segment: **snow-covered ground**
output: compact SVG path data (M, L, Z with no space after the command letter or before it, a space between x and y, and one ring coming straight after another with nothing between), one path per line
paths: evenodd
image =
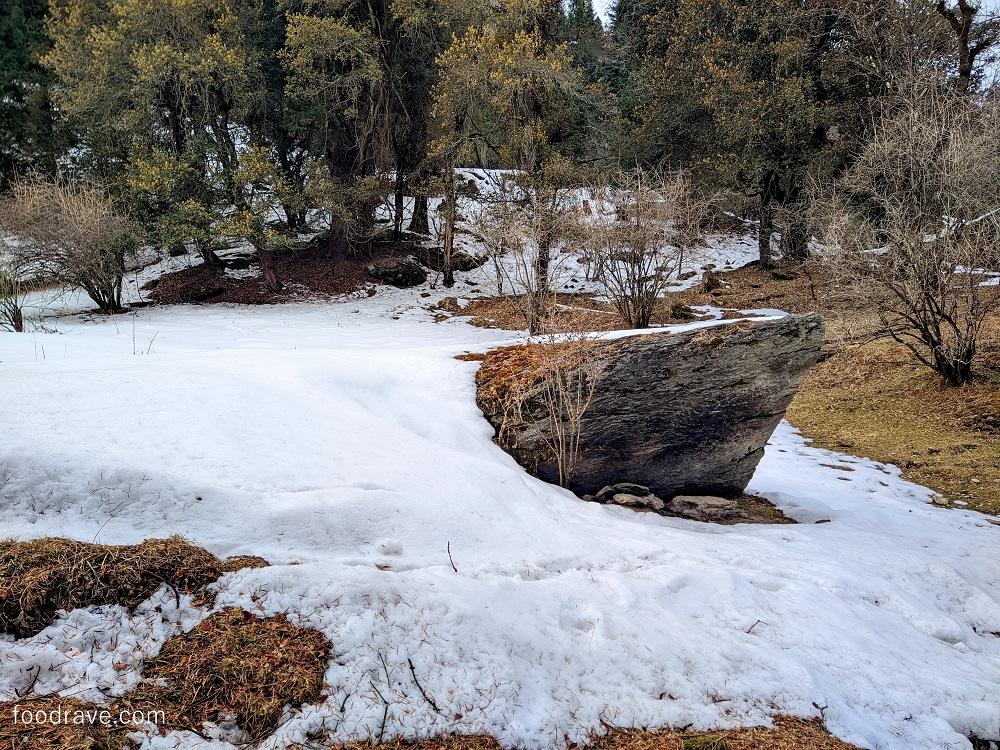
M322 630L334 644L325 702L293 712L265 748L278 749L317 736L343 740L379 734L384 710L379 693L390 702L385 736L487 731L509 745L543 747L581 740L604 724L712 727L764 722L773 714L821 715L835 734L865 747L901 750L968 748L966 734L1000 738L1000 529L982 515L933 507L929 491L900 479L897 469L812 448L786 423L777 431L751 486L802 523L795 526L714 526L589 504L529 476L497 446L474 401L474 364L453 357L517 339L517 334L473 328L459 318L437 323L427 306L446 292L381 290L373 298L246 308L211 306L148 308L117 318L51 317L32 334L0 334L0 373L4 396L0 437L0 535L59 535L114 544L179 533L219 554L252 553L270 558L275 567L231 574L220 581L217 606L237 605L260 614L287 613L293 621ZM131 615L114 606L70 613L34 639L0 641L0 700L9 700L36 678L35 690L99 700L122 693L136 682L142 657L207 613L162 594ZM233 748L187 732L146 739L148 748ZM435 713L416 688L408 661L441 711ZM462 282L457 294L484 292Z

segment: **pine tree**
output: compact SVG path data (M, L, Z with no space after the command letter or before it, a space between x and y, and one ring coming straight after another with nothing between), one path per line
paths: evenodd
M47 50L49 43L44 27L44 19L48 5L47 0L8 0L0 13L0 190L5 189L17 173L37 171L50 175L55 174L57 157L66 143L66 136L50 98L51 75L39 62L39 58Z

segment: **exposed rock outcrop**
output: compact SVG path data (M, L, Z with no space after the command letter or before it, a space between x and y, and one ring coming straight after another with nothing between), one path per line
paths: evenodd
M642 485L658 498L671 499L681 495L731 498L741 494L751 479L769 439L810 367L818 361L824 337L824 320L813 313L757 323L744 322L676 334L650 334L585 344L588 372L596 373L592 400L580 423L580 446L570 488L579 494L592 493L626 480ZM541 385L522 387L539 357L530 347L512 347L488 353L477 378L481 408L499 432L499 442L527 469L546 481L558 482L558 467L549 448L551 433ZM517 379L522 383L519 409L510 410L504 378Z
M365 268L369 276L377 280L390 285L402 288L417 286L426 281L426 272L420 264L413 260L401 258L385 258L374 261Z

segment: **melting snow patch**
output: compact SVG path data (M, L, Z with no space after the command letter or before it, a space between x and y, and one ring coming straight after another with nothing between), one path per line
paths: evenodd
M813 448L785 423L774 436L751 487L801 522L794 526L712 526L590 504L530 477L491 441L492 431L474 404L473 365L454 355L520 339L515 334L438 324L411 293L382 290L372 299L350 304L316 303L234 309L223 306L140 309L130 321L59 319L58 333L0 336L7 429L0 432L0 500L4 536L64 535L115 544L178 532L218 554L259 554L276 566L239 572L219 581L217 606L237 605L259 614L287 613L292 622L322 630L334 645L325 702L296 711L262 747L278 750L320 735L339 740L377 735L389 702L385 733L416 737L447 731L492 733L507 744L539 748L583 739L606 722L619 725L716 727L766 721L777 712L814 717L822 705L829 729L850 742L885 750L969 748L963 735L1000 736L1000 529L973 512L935 508L928 490L902 480L895 468ZM33 689L95 699L120 695L134 684L141 660L206 613L161 592L132 615L112 606L69 613L33 639L0 641L0 698L10 698L40 672ZM146 748L233 748L184 732L146 740ZM135 356L134 340L157 342L148 355Z

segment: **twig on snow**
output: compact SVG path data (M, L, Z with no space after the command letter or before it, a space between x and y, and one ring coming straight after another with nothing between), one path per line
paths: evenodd
M430 696L426 692L419 681L417 677L412 659L408 658L408 663L414 683L424 699L436 713L441 713L439 708Z

